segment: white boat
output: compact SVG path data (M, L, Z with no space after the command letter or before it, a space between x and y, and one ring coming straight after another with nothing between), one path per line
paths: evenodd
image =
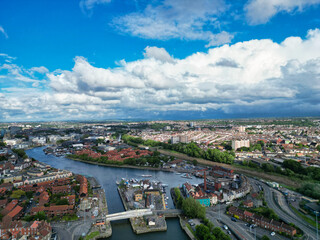
M181 173L179 172L174 173L177 175L181 175Z
M163 187L168 187L168 184L162 184Z
M192 179L192 175L191 177L190 175L186 173L187 174L185 174L180 177L185 178Z
M152 175L140 175L143 177L152 177Z

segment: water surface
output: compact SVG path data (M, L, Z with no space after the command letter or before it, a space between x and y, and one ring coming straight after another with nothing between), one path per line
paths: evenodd
M124 211L124 208L120 199L115 182L121 180L121 178L135 178L139 179L144 178L140 175L152 175L151 180L157 180L169 185L167 189L167 196L169 196L168 205L169 209L174 207L168 190L173 187L177 187L187 181L191 183L201 183L202 179L189 179L181 178L181 176L171 172L167 172L148 170L124 168L117 168L90 164L77 161L63 157L59 157L44 154L43 147L29 150L26 151L28 156L50 165L55 168L63 169L71 171L74 173L95 177L104 189L105 190L109 213L114 213ZM173 239L188 239L188 237L181 228L178 219L168 219L167 222L168 230L165 232L160 232L137 235L133 233L131 226L128 220L116 221L111 223L113 233L111 239L123 239L127 240L136 239L150 239L154 240Z

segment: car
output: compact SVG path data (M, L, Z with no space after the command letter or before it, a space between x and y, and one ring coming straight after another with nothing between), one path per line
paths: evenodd
M231 220L235 222L237 222L237 219L234 217L232 217Z
M228 227L229 226L225 225L223 226L225 230L228 230Z
M231 231L229 230L227 231L229 235L231 235Z
M271 234L271 236L275 236L275 232L271 232L270 236Z

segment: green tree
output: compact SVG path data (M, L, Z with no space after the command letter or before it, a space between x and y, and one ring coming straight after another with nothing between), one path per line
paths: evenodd
M201 205L198 201L190 197L185 199L184 198L182 205L182 209L185 215L191 218L200 218L204 219L205 217L205 207Z
M182 198L181 193L179 189L180 188L175 188L174 190L176 198L176 200L177 208L181 208L182 206L183 200L183 196Z
M56 201L56 205L69 205L69 203L67 199L58 199L60 200Z
M34 214L34 219L41 221L42 220L47 220L47 217L44 211L42 211L38 212L35 216Z
M15 190L15 192L14 190L10 196L12 198L16 199L20 199L22 195L23 196L27 194L22 190Z

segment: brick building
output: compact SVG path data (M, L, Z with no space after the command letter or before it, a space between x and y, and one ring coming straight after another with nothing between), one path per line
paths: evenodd
M262 216L257 215L248 211L245 211L241 209L231 206L228 210L228 214L233 216L235 215L239 217L240 219L257 225L261 227L272 231L279 232L283 232L291 236L293 236L297 233L295 228L292 227L282 222L279 222L272 219L271 220Z

